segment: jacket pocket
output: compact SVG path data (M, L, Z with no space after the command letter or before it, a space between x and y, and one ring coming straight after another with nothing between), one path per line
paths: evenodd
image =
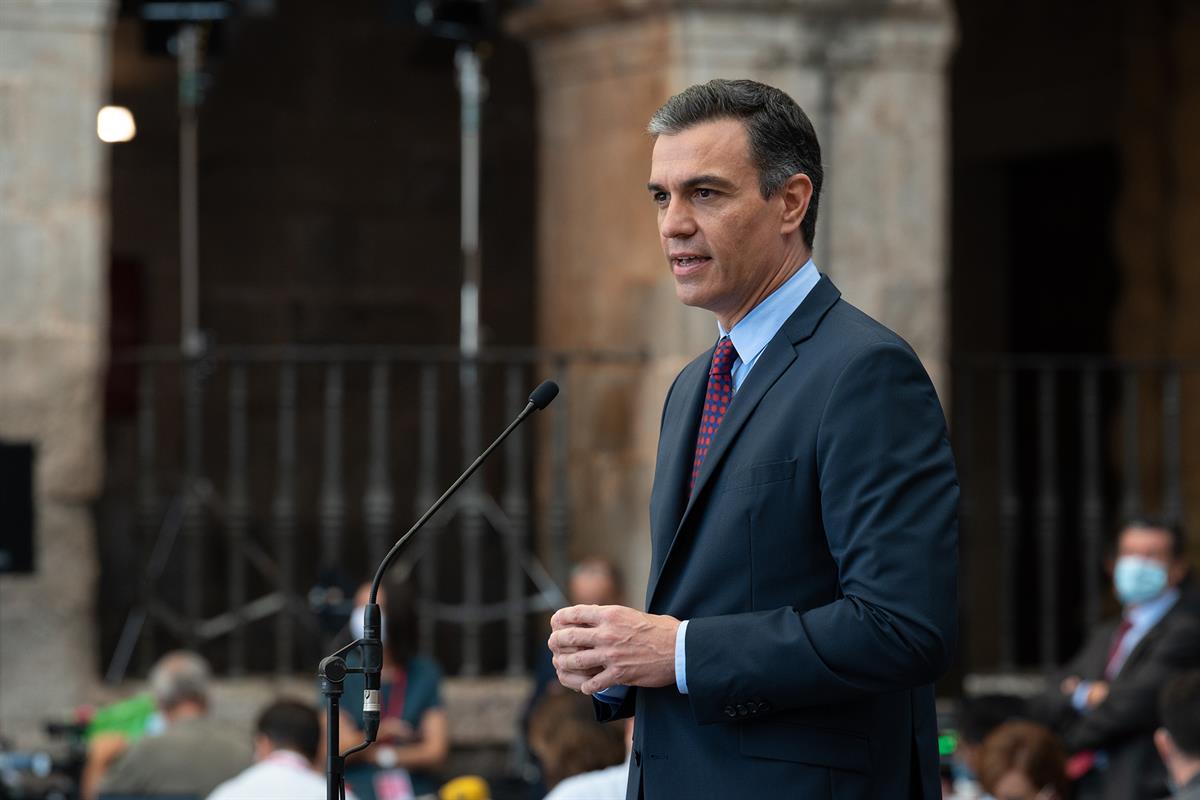
M870 743L868 738L845 731L790 724L764 720L745 723L741 726L740 750L743 755L815 765L869 774L871 767Z
M738 470L731 475L724 487L725 491L790 480L796 475L796 459L789 460L770 462L748 466Z

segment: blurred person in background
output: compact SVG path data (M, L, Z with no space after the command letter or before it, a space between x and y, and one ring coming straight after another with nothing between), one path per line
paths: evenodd
M1072 756L1068 767L1079 800L1156 800L1166 793L1166 772L1154 749L1153 734L1159 723L1157 697L1162 685L1177 672L1200 665L1200 621L1180 604L1180 584L1188 571L1182 529L1163 520L1139 519L1126 523L1118 533L1112 570L1114 591L1123 608L1120 618L1100 624L1049 691L1032 704L1035 715L1058 732Z
M99 784L99 795L172 795L204 797L220 783L241 772L250 763L249 752L241 737L209 716L209 688L211 673L208 663L198 654L187 651L174 651L162 657L152 669L149 678L150 688L166 728L159 734L148 734L120 751L111 753Z
M435 793L440 783L438 772L445 764L449 751L449 726L440 693L441 669L434 661L416 653L417 624L414 595L407 584L390 586L385 595L382 588L377 598L383 613L383 662L381 678L381 720L377 740L373 745L347 759L346 780L362 800L388 800ZM341 742L348 747L361 741L363 676L348 675L341 701ZM369 596L369 583L358 590L350 620L351 634L361 638L363 609Z
M624 798L628 775L628 736L632 728L596 722L591 699L578 694L557 691L546 694L536 706L530 720L530 746L541 764L544 783L551 790L546 800L601 800L605 797ZM571 778L589 775L589 781L569 783ZM604 771L604 776L596 777L599 771ZM614 794L606 793L611 788Z
M588 555L576 562L571 570L567 591L568 605L618 605L623 603L624 590L622 573L614 562L604 556ZM534 685L521 717L518 761L519 768L530 785L530 798L542 798L547 789L540 776L540 767L529 743L530 718L536 705L548 691L565 691L558 682L549 647L543 646L538 651L534 665Z
M1174 791L1173 800L1200 800L1200 671L1195 670L1175 676L1164 688L1160 696L1159 704L1162 726L1155 734L1155 745L1168 771L1169 779Z
M1030 721L1014 720L1002 724L985 738L978 755L978 767L980 780L984 788L997 800L1064 800L1067 796L1066 757L1062 745L1046 727Z
M318 769L317 760L322 731L317 713L309 706L296 700L277 700L269 705L260 713L256 725L253 746L255 764L237 776L223 783L208 796L208 800L324 800L326 796L326 777ZM353 793L347 791L347 799L354 800Z
M1006 722L1024 717L1027 713L1025 701L1021 697L999 694L990 694L962 698L958 720L958 741L951 765L951 791L943 793L947 800L976 800L983 796L983 790L978 778L980 757L983 743L990 734Z

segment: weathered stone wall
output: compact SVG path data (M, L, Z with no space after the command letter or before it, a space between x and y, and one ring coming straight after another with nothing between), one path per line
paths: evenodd
M0 735L23 743L38 738L43 718L67 714L73 705L85 700L95 675L94 618L94 538L89 505L101 486L101 374L106 315L104 300L107 214L105 148L96 136L95 115L106 93L111 0L4 0L0 5L0 370L0 439L35 444L36 573L28 576L0 576Z
M630 577L630 602L639 603L649 560L647 509L663 396L679 369L714 340L712 315L680 305L659 248L654 213L644 191L652 143L643 132L650 115L669 95L713 77L750 77L787 90L810 114L821 138L827 177L819 214L815 259L851 301L910 339L946 397L945 138L944 66L953 37L953 22L942 0L873 4L869 10L850 2L644 2L599 0L569 4L545 2L509 17L510 29L531 41L539 92L539 341L557 346L645 351L651 358L639 375L596 373L589 390L571 395L575 554L602 550L622 562Z

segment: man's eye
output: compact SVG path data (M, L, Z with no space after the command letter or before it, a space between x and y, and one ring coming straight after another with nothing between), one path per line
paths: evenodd
M714 196L714 192L710 189L704 188L700 188L696 190L696 194L699 198L704 199L708 199Z
M652 193L652 198L655 203L660 205L666 202L668 198L667 192L660 192L662 191Z

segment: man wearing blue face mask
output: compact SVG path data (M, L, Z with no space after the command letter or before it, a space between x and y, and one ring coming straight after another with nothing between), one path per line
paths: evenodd
M1200 622L1180 601L1180 586L1188 572L1182 529L1164 521L1143 519L1128 522L1117 536L1111 568L1114 592L1122 607L1121 618L1098 625L1051 691L1036 704L1037 714L1056 729L1072 756L1067 772L1078 781L1076 800L1154 800L1166 794L1166 775L1153 745L1153 734L1158 722L1156 696L1163 683L1177 672L1200 665Z

